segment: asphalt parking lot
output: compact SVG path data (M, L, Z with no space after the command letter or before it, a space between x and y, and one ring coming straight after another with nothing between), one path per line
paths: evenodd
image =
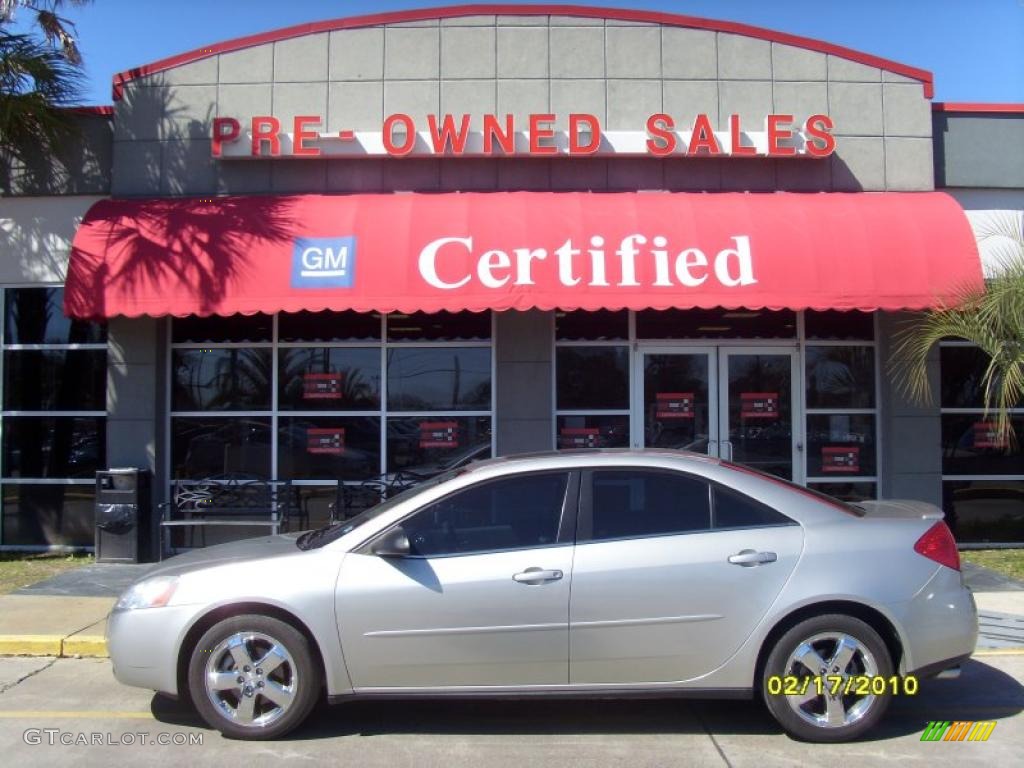
M913 761L955 765L1014 764L1024 742L1024 655L1014 653L974 657L959 680L923 682L920 695L897 700L872 738L852 744L823 746L798 743L783 735L763 708L755 702L653 701L366 702L320 708L305 726L283 742L231 742L203 725L187 706L115 683L107 659L0 658L0 739L4 764L12 766L75 766L216 764L275 765L287 763L401 767L510 766L752 766L804 764L883 765ZM920 742L921 733L929 720L997 720L996 727L986 743ZM185 740L201 736L201 744L153 744L159 740Z

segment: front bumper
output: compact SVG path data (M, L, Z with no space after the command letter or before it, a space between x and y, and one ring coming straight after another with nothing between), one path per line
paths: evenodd
M115 678L124 685L150 689L174 696L178 696L177 666L178 650L195 614L195 606L167 606L112 612L108 618L106 635L108 650Z

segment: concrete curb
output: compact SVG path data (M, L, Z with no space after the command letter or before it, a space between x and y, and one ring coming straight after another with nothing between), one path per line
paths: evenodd
M108 658L108 654L105 637L98 635L76 635L68 637L57 635L0 635L0 656L31 656Z

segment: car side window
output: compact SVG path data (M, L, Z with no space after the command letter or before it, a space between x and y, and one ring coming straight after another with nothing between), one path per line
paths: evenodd
M455 493L423 508L402 524L410 542L412 554L427 557L530 548L550 545L556 542L568 480L568 473L539 473L522 475L481 483Z
M794 521L772 508L746 495L716 485L713 490L713 524L715 528L740 528L790 524Z
M591 497L592 527L591 540L599 540L673 534L709 530L711 522L709 491L709 483L677 472L623 471L595 471L592 475Z

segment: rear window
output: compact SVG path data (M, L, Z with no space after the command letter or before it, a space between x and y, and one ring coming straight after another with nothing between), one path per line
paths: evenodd
M726 461L720 461L721 465L736 471L755 475L771 482L785 486L801 494L810 496L847 514L857 517L864 517L865 511L856 505L838 499L822 492L770 474L741 465Z
M758 501L738 492L716 485L713 489L713 527L717 529L726 528L747 528L793 524L792 520L776 510Z

